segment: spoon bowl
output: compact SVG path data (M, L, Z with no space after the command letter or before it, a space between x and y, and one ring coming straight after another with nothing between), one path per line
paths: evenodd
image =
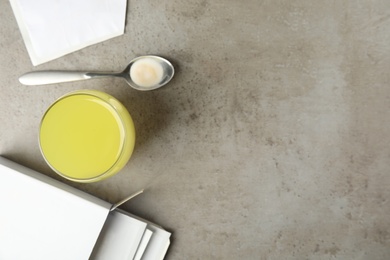
M174 74L174 68L172 64L167 60L161 57L157 56L147 55L149 56L141 56L136 58L131 61L121 74L122 74L122 76L131 87L138 90L142 91L146 91L156 89L161 87L165 85L173 78ZM136 62L145 61L147 60L152 61L161 66L162 71L162 75L157 83L150 86L145 86L141 84L138 84L134 82L135 78L131 76L131 70Z
M52 70L44 71L34 71L26 73L19 78L20 83L27 85L43 85L91 79L97 78L116 77L122 78L133 88L142 91L147 91L159 88L167 84L174 76L174 66L166 59L158 56L150 55L140 56L130 61L130 62L122 72L97 72L75 71ZM133 66L137 66L138 73L133 74L139 76L132 78L132 70ZM139 82L150 82L151 77L153 80L153 84L140 84Z

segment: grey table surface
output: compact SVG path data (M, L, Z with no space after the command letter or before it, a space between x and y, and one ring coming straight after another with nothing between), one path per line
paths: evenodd
M390 249L390 1L262 1L258 0L230 1L191 0L183 1L148 0L128 2L125 34L35 67L31 63L8 0L0 2L0 91L0 155L60 180L45 163L40 153L37 138L40 120L45 110L54 100L70 91L80 89L98 89L117 97L127 108L133 117L137 131L136 148L130 161L118 175L101 182L90 184L66 183L111 202L116 202L125 196L144 187L146 193L123 205L124 209L161 225L173 233L171 246L165 259L390 259ZM17 81L20 75L31 70L46 69L120 70L134 57L146 54L158 54L170 59L175 65L177 72L172 82L160 90L149 92L136 92L119 79L106 79L46 86L23 86Z

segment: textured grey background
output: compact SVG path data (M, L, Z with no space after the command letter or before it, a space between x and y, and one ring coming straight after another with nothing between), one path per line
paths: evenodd
M32 66L8 1L0 1L0 86L1 92L0 115L0 154L55 178L60 179L48 168L40 154L37 139L39 122L46 108L58 97L72 90L88 88L104 91L118 98L128 109L135 121L138 136L134 155L121 173L105 181L92 184L70 184L113 203L133 192L145 187L147 192L122 207L127 210L158 223L173 232L173 240L166 259L389 259L390 255L390 72L390 1L275 1L191 0L185 1L147 0L129 2L125 34L36 67ZM35 87L22 86L17 79L23 73L37 69L121 70L133 57L145 54L159 54L172 60L178 72L171 84L157 91L145 93L136 92L119 79L110 79Z

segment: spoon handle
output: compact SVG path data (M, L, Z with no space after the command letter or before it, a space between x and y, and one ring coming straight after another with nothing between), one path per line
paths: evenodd
M52 70L50 71L37 71L29 72L23 75L19 79L20 83L27 85L42 85L66 82L76 81L89 79L99 77L103 77L114 76L107 73L93 73L89 72L69 71Z

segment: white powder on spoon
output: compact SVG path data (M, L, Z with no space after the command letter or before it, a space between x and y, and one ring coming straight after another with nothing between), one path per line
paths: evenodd
M164 73L162 65L157 61L151 58L144 58L136 61L132 64L130 71L130 76L133 82L142 87L150 87L154 86L158 84L162 81L163 75Z

